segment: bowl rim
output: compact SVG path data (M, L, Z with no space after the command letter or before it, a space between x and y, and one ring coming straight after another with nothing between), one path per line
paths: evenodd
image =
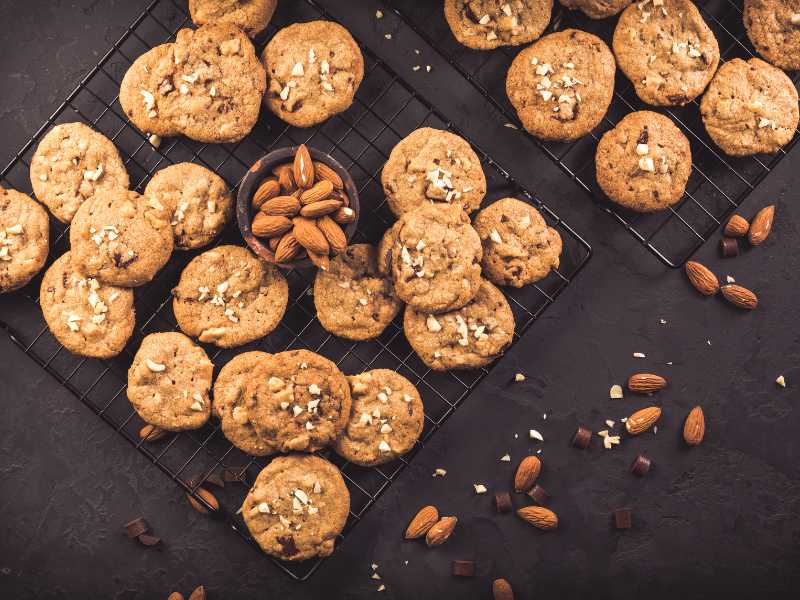
M266 178L273 176L272 169L277 165L291 163L300 145L294 145L273 150L253 163L241 181L237 194L236 209L238 226L241 234L248 247L260 258L285 270L316 267L308 257L285 263L276 263L273 251L259 238L252 233L251 223L255 212L252 208L251 198ZM360 214L358 191L350 174L338 161L329 154L310 146L306 145L312 160L328 165L341 177L349 200L349 207L355 211L355 220L342 228L349 243L356 231Z

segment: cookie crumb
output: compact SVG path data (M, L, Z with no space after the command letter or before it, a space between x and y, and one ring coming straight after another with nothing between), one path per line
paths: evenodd
M474 489L476 494L480 495L485 493L488 491L485 485L481 484L473 484Z
M611 399L623 399L623 394L622 388L619 384L615 384L610 387L609 395Z
M521 373L516 373L514 379L517 382L524 382L526 379L525 375Z
M529 437L536 440L544 442L544 439L541 433L534 429L530 429L532 430L529 430Z
M442 477L446 476L447 472L445 469L441 468L436 468L432 476L435 477Z
M775 380L776 384L784 388L788 385L787 384L784 376L783 375L779 375Z

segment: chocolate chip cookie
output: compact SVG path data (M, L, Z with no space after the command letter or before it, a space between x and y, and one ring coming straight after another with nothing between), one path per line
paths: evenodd
M323 327L335 335L352 340L366 340L378 337L398 313L402 305L401 301L395 296L393 284L390 278L379 274L376 248L368 244L354 244L331 260L328 271L317 270L314 287L314 298L318 319Z
M273 113L289 124L298 127L310 127L348 109L364 76L364 61L360 48L347 30L336 23L328 21L314 21L291 25L277 32L267 45L261 58L267 73L268 87L264 102Z
M93 277L104 283L126 287L135 287L148 283L170 258L173 248L173 234L167 210L152 199L124 189L118 188L98 193L83 203L73 219L70 230L70 241L73 263L86 277Z
M404 319L404 332L411 346L423 362L433 370L472 369L487 365L500 356L512 342L515 323L513 314L506 298L493 284L483 279L478 292L472 301L462 308L446 313L434 315L416 310L410 306L406 308Z
M101 283L97 279L84 277L72 262L71 252L67 252L55 261L47 270L42 281L40 292L40 302L44 318L51 332L66 349L77 355L106 359L118 355L124 348L134 329L135 323L134 297L131 289Z
M613 95L615 71L615 59L604 42L593 35L573 28L547 35L519 53L510 66L506 82L506 92L526 130L540 139L567 141L577 139L587 134L598 125L605 115Z
M414 131L394 147L382 171L381 180L388 204L395 215L400 216L426 203L459 205L469 214L478 208L486 192L486 179L479 159L465 139L446 131L425 127Z
M719 63L720 53L716 38L691 0L646 0L629 6L621 15L614 33L612 46L620 68L631 81L639 98L648 104L660 106L678 106L686 104L701 94L713 77Z
M800 70L800 0L744 0L744 13L743 18L748 37L759 54L774 65L788 71Z
M611 130L605 133L598 144L595 158L597 182L611 200L637 212L654 212L665 209L676 203L682 198L692 167L691 149L687 138L668 117L651 111L639 111L628 114Z
M553 0L444 0L444 14L450 28L458 41L469 48L488 50L507 45L514 46L531 42L540 36L549 23L553 4Z
M250 37L254 37L266 28L272 17L277 5L277 0L189 0L188 6L192 20L196 25L201 26L211 24L231 24L241 29Z
M350 496L340 471L332 464L317 456L292 454L288 456L275 458L260 473L241 507L242 516L253 538L266 553L282 560L295 561L327 556L333 552L336 539L346 524L350 505Z
M474 297L480 285L482 249L479 236L460 206L426 204L400 218L390 249L391 270L397 296L418 310L434 313L450 311L462 307Z
M245 389L245 405L249 418L259 435L270 444L270 452L315 451L332 443L344 428L350 415L351 401L349 386L345 377L334 363L322 356L306 350L292 350L272 355L260 362L252 372L250 380Z
M413 447L422 431L424 423L423 403L415 386L406 378L391 370L385 369L375 369L353 376L348 376L352 398L352 408L347 426L335 443L334 450L342 457L353 463L364 466L373 466L387 463L409 452Z
M25 286L44 267L49 251L49 221L46 211L36 202L28 196L17 191L0 188L0 294L12 291Z
M282 273L273 265L259 259L244 247L225 245L208 250L192 260L183 271L177 286L173 290L173 310L178 324L183 332L205 343L211 343L224 348L236 347L265 336L274 330L283 316L288 302L288 284Z
M480 237L483 245L483 254L482 265L484 277L498 285L520 287L537 281L547 276L552 269L558 268L562 245L561 237L556 230L548 226L538 210L526 202L512 198L502 198L479 212L473 224Z
M201 142L218 143L237 142L251 131L257 120L266 83L265 73L256 56L254 47L247 36L236 26L229 24L204 25L196 30L183 29L178 32L175 43L168 43L155 47L138 58L125 74L120 91L120 103L125 113L142 132L163 137L182 135Z
M171 216L171 224L173 229L175 246L180 249L195 249L209 245L222 231L233 214L233 199L224 180L213 172L199 165L191 163L179 163L158 171L149 182L145 190L145 195L163 205Z
M38 200L45 204L56 218L69 224L82 203L100 193L118 188L127 189L129 185L129 177L121 156L111 140L83 123L74 122L55 126L41 140L31 160L30 175L33 190Z
M592 19L604 19L617 14L632 3L634 0L559 0L564 7L574 10L579 10Z
M142 419L146 422L168 431L178 431L201 428L209 418L211 402L209 396L212 381L213 365L202 348L196 345L185 335L176 332L153 333L145 337L129 368L127 394L129 400Z
M702 119L708 133L713 140L726 154L734 156L746 156L759 153L775 153L792 140L798 126L798 92L791 80L783 71L757 58L746 61L736 58L723 64L712 81L700 104Z

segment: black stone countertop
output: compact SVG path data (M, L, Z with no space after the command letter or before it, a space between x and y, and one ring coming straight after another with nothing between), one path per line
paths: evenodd
M415 60L408 48L423 47L403 36L390 19L374 21L375 2L327 0L324 4L428 95L440 99L449 115L588 238L596 253L586 269L502 361L382 497L334 556L306 583L294 583L227 528L188 509L177 487L0 334L0 598L160 598L204 584L211 598L358 598L375 596L379 582L370 579L372 562L378 564L388 598L487 598L493 577L508 577L520 598L709 598L795 597L800 585L800 417L797 405L800 306L797 297L800 150L795 149L748 199L740 212L748 216L767 203L777 204L776 225L767 243L730 261L718 258L713 240L699 251L696 258L758 292L761 304L755 313L740 312L717 299L704 299L691 289L680 271L666 269L604 213L596 209L546 158L522 151L517 134L484 117L485 106L468 86L458 84L428 48ZM145 0L74 0L67 2L0 0L3 15L0 95L1 163L9 160L146 4ZM607 452L595 440L589 452L567 447L577 422L589 423L596 431L647 403L642 398L608 399L608 387L637 371L664 372L671 384L656 400L665 408L658 430ZM471 484L481 481L491 489L506 489L518 459L541 446L544 465L541 482L551 493L562 524L556 532L537 532L511 515L494 515L490 495L475 496ZM461 520L451 541L436 550L401 540L406 523L419 507L430 502ZM704 406L708 429L704 445L688 451L680 439L683 418L695 403ZM166 543L162 549L144 549L126 538L120 526L141 513ZM609 512L622 505L633 507L635 528L624 533L611 530ZM626 472L631 459L645 449L656 465L646 479L635 479ZM477 559L478 578L458 581L449 574L451 559ZM431 74L409 72L413 60L435 65ZM543 432L545 443L532 443L525 434L531 427ZM509 383L518 370L529 374L525 383ZM0 299L0 313L15 302L14 295ZM430 478L435 467L448 469L445 478ZM779 373L789 381L786 390L774 384ZM382 38L385 31L397 31L393 41ZM498 462L508 452L513 463Z

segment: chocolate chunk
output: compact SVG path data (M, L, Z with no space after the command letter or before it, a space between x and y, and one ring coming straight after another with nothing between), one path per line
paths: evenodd
M739 255L739 249L738 240L734 238L724 237L720 240L720 254L724 257L735 257Z
M532 488L528 492L528 496L535 502L540 505L545 506L548 502L551 495L538 484Z
M128 535L132 540L143 534L149 532L149 527L147 523L143 517L139 517L124 525Z
M475 576L476 564L474 561L462 560L454 560L452 563L452 573L454 576L465 577L471 577Z
M637 139L637 144L647 144L649 139L649 134L647 125L646 127L645 125L641 133Z
M643 454L639 454L636 458L631 465L630 470L634 475L641 477L647 474L652 464L650 459Z
M495 508L498 513L508 513L513 509L511 495L509 492L497 492L494 498Z
M615 528L619 530L630 529L632 525L632 512L630 508L620 508L613 511L614 522Z
M591 430L581 425L580 424L574 435L571 444L575 447L581 449L586 449L590 442L592 435Z
M144 533L137 537L139 542L145 546L154 546L158 545L161 541L161 539L155 536Z
M294 537L290 535L286 536L277 537L277 541L282 547L281 551L283 555L288 557L297 554L298 550L295 543Z

